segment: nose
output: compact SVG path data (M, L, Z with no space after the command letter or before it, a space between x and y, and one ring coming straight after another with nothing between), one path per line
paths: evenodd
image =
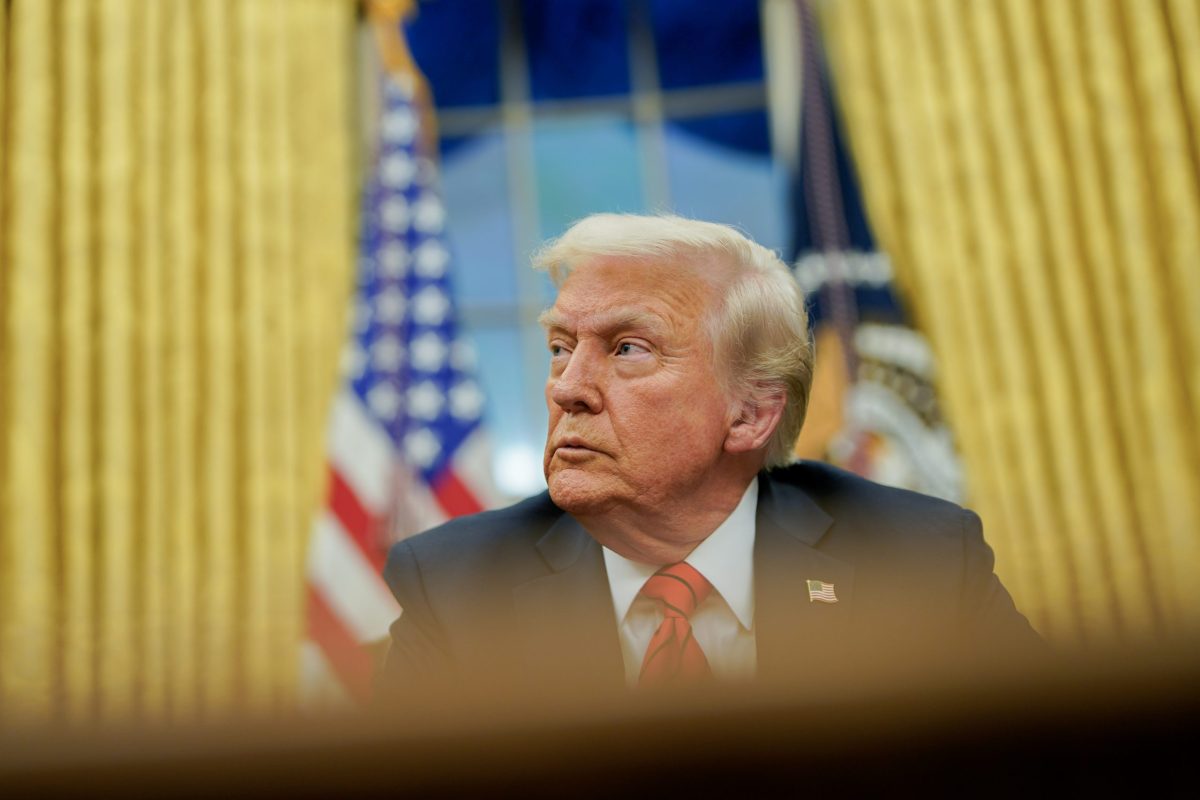
M555 404L568 413L597 413L602 409L601 374L601 358L592 353L592 348L586 345L580 345L570 356L566 365L558 375L551 374L547 387L547 397Z

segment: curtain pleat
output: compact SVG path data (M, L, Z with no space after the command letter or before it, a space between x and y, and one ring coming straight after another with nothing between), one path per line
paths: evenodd
M169 411L163 400L166 331L169 315L163 303L166 266L173 262L167 248L169 234L162 225L137 224L165 208L167 158L170 154L167 133L170 88L159 79L170 73L166 61L170 45L161 38L169 14L164 3L140 2L134 12L135 39L137 43L133 94L138 103L134 132L134 149L145 167L138 171L134 200L136 227L134 301L139 332L134 364L135 409L137 453L136 482L142 500L137 506L141 557L139 575L143 587L139 606L141 628L139 657L144 673L142 704L146 714L161 717L167 713L172 647L172 582L167 573L173 548L169 538L169 490L165 440Z
M135 331L133 300L133 221L132 186L135 165L131 139L134 105L131 91L133 14L131 3L113 0L99 16L99 30L92 47L100 113L93 135L98 137L97 159L99 244L96 267L100 276L98 312L94 333L99 358L99 456L96 477L99 483L99 526L98 603L99 675L98 696L102 715L113 716L134 708L137 672L135 614L138 589L136 563L138 539L134 513L134 421L131 413L133 396L132 354Z
M0 232L0 492L0 711L7 722L187 721L247 712L269 714L293 709L303 619L304 546L322 491L323 438L352 284L354 171L351 156L354 4L345 0L106 0L87 2L16 0L0 5L2 165Z
M1064 645L1125 641L1192 629L1200 619L1200 532L1200 442L1194 434L1200 413L1200 290L1200 142L1199 11L1190 0L1106 0L1044 3L1033 0L839 0L822 4L834 72L873 222L943 366L939 384L967 466L971 503L982 513L1000 574L1042 632Z
M96 602L97 578L93 567L97 559L99 494L94 477L98 461L98 360L92 347L61 347L63 405L60 412L62 513L57 530L45 532L60 542L61 574L61 651L64 715L79 721L91 716L96 687L97 629L100 610ZM98 106L95 84L98 78L88 59L97 22L93 8L74 2L61 8L58 29L62 30L61 67L62 107L72 111L63 115L60 125L59 185L57 192L62 204L61 249L58 254L62 286L60 313L61 342L90 342L98 306L98 242L96 150L99 144L91 135Z
M235 308L238 265L235 255L235 233L238 215L235 195L234 71L238 54L229 32L234 24L229 3L218 0L193 5L199 17L199 48L202 76L197 103L201 111L199 157L206 166L199 178L200 206L199 232L205 245L202 255L201 288L198 299L203 335L200 396L206 412L199 447L201 540L200 544L200 618L205 622L198 630L198 666L202 709L220 709L234 701L241 672L237 660L238 571L236 567L238 532L237 494L240 477L236 455L240 430L237 401Z
M52 32L55 14L49 3L12 7L10 27L6 29L10 76L7 82L6 146L4 332L3 388L5 397L3 427L3 539L0 554L0 596L4 623L0 630L0 654L4 655L0 677L7 719L40 720L54 708L59 586L56 564L56 518L60 510L56 429L46 422L61 399L54 386L56 363L55 296L59 283L55 267L58 215L56 134L59 114L58 75L52 49L44 47ZM19 199L13 195L16 186L22 187Z

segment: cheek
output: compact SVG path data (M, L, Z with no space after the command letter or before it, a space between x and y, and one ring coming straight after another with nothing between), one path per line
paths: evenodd
M674 439L679 440L677 448L689 450L708 448L712 443L722 440L726 431L729 408L725 399L712 384L703 385L697 384L681 396L674 405L670 418L664 427L672 433Z
M631 450L649 454L657 460L666 453L677 454L707 447L709 443L720 435L726 414L726 405L713 395L710 387L695 385L683 390L642 395L626 404L621 415L612 414L614 426L620 424L623 442Z
M546 447L548 448L556 426L562 414L562 409L547 398L547 412Z

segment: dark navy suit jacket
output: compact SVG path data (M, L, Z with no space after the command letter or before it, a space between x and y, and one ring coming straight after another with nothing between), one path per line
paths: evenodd
M943 661L952 654L995 654L1040 647L1040 641L993 572L993 554L984 541L978 516L953 504L907 491L885 487L821 463L803 462L760 474L754 555L755 631L759 677L777 681L801 681L839 673L855 666ZM419 686L454 676L477 682L526 681L531 688L556 683L618 687L624 680L617 628L601 548L582 527L543 493L510 507L457 519L393 546L384 575L404 611L392 628L392 644L381 678L382 689ZM807 583L810 578L834 585L837 603L812 602Z

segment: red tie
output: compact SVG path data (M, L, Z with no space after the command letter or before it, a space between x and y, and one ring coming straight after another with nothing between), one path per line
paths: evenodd
M694 638L689 618L698 606L712 590L712 585L696 570L684 561L662 568L648 579L639 594L656 601L664 611L664 618L651 640L645 654L639 680L641 686L655 686L696 683L712 676L709 665L701 648Z

